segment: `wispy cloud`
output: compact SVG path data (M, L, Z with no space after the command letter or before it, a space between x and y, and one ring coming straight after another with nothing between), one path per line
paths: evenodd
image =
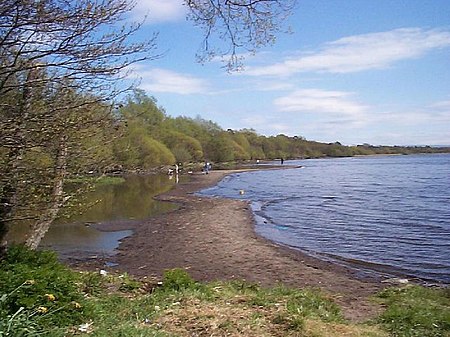
M200 94L207 93L209 84L205 80L193 76L189 74L183 74L168 70L159 68L154 68L147 70L138 69L134 69L134 76L139 76L141 83L139 87L149 92L166 93L172 93L184 95L195 94Z
M186 10L182 3L184 2L180 0L137 0L136 5L132 12L133 21L134 20L140 21L146 17L145 24L154 24L164 22L172 22L182 20L186 14Z
M419 57L435 49L450 47L450 31L434 29L426 30L419 28L403 28L390 31L350 36L331 42L327 43L319 50L286 59L282 62L267 66L249 68L244 74L255 76L287 76L295 73L306 72L348 73L374 69L386 68L399 61Z
M434 102L425 106L417 106L406 110L404 109L388 110L375 114L371 116L371 122L387 123L398 126L396 127L404 126L408 127L413 126L424 129L425 128L433 125L444 126L450 125L450 100L440 101ZM450 132L447 133L450 137Z
M430 105L429 108L436 113L441 114L445 114L445 115L449 120L450 118L450 100L444 100L446 101L442 101L436 102Z
M273 82L263 82L255 83L254 90L257 91L279 91L292 90L295 86L293 83L277 81Z
M299 89L285 96L275 99L274 104L281 111L289 112L330 114L336 117L336 115L348 118L356 118L364 113L368 110L368 106L362 104L353 99L352 100L353 93L338 91L331 91L316 89Z

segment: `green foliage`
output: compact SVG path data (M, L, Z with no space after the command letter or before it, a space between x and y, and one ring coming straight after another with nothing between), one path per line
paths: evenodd
M175 158L177 163L189 163L194 161L191 154L185 147L180 146L176 146L172 149L171 150Z
M289 288L282 285L272 288L263 288L255 284L250 284L240 281L236 281L229 284L237 291L250 295L249 299L249 303L256 306L273 306L283 298L286 303L286 311L292 315L304 318L318 318L325 322L341 322L343 318L340 308L330 299L318 290L304 289Z
M164 272L163 279L163 290L173 290L178 291L192 288L196 286L196 283L185 270L177 268L177 269L168 270Z
M37 323L32 318L33 313L24 309L25 308L21 307L15 313L11 314L6 314L4 317L4 313L0 312L1 317L0 322L0 336L5 337L9 336L20 337L33 337L42 335L42 332Z
M299 331L303 330L304 326L305 323L303 318L298 316L293 316L293 317L285 315L279 314L278 314L273 318L272 322L277 325L280 325L283 330L295 330Z
M342 316L339 307L332 301L324 297L320 292L316 292L305 290L290 294L286 305L287 311L293 314L297 314L303 317L312 317L319 318L325 322L342 321Z
M390 288L382 292L379 296L381 300L387 307L386 311L381 315L378 321L386 327L393 337L438 337L450 335L450 289L432 289L419 286L408 286L400 288Z
M199 141L193 137L174 130L166 130L161 137L165 145L169 147L176 158L177 162L201 161L203 157L203 152L202 147Z
M55 254L50 252L36 252L28 250L20 246L13 246L9 250L7 255L0 265L0 287L1 291L0 316L12 318L15 314L14 322L22 322L35 315L34 321L39 323L39 326L56 326L80 323L89 311L86 306L85 299L79 291L78 283L80 279L78 274L70 270L58 262Z
M214 162L227 162L235 160L235 152L234 143L229 134L225 132L221 132L221 133L217 135L211 140L210 145L211 149L207 153L210 160Z
M431 289L415 286L387 289L378 296L387 309L378 320L378 325L355 325L344 321L339 308L332 300L316 290L288 288L281 285L273 288L266 288L242 281L220 282L201 284L193 280L185 270L179 269L169 270L164 273L162 286L151 292L143 293L151 283L142 283L126 274L102 276L98 273L75 273L60 264L52 253L29 251L20 247L12 247L0 266L0 279L2 292L0 296L0 336L41 336L58 337L81 334L83 330L93 336L125 336L129 337L148 336L162 337L189 334L205 331L215 335L235 335L250 336L263 335L321 337L340 337L345 331L345 336L387 336L379 327L384 326L394 337L409 337L422 336L426 337L449 336L449 289ZM29 297L32 303L27 303Z
M175 163L175 158L168 148L160 142L152 138L146 131L144 127L129 126L127 134L116 141L114 150L118 163L127 169L148 169L163 165L169 165Z
M290 137L282 134L268 137L259 135L251 129L234 130L230 129L226 131L215 123L198 117L194 119L186 117L178 117L174 118L167 116L162 108L157 106L154 98L146 96L143 91L136 91L120 110L120 116L123 123L123 134L114 145L114 155L116 163L121 164L126 169L148 169L161 165L172 165L176 162L180 163L201 162L206 160L216 164L261 159L289 159L331 157L338 157L384 153L407 153L437 151L445 151L441 149L390 147L376 147L368 145L363 145L350 147L344 146L338 142L326 144L307 140L299 136Z
M156 98L147 96L143 90L136 89L132 96L128 97L127 104L120 109L120 113L127 122L142 126L146 129L149 134L156 138L160 127L166 117L163 110L157 106Z
M121 275L120 274L121 283L119 289L120 291L127 292L132 292L137 290L141 287L141 283L138 281L132 278L126 273Z
M88 272L81 275L80 290L83 293L91 296L100 294L105 284L105 278L99 273Z

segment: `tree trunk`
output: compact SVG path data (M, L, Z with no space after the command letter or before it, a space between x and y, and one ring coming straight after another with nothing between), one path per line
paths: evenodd
M56 162L54 183L53 187L51 204L47 210L43 215L32 227L30 235L26 241L26 246L33 250L37 248L56 217L60 209L64 202L64 197L63 192L65 176L66 176L67 162L67 136L63 134L60 136Z

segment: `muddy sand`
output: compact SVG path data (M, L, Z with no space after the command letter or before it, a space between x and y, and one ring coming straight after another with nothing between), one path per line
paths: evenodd
M368 299L382 288L382 284L374 279L361 279L354 270L332 263L323 261L275 244L255 234L253 215L246 201L198 196L194 192L215 184L226 175L237 171L232 169L221 171L212 171L208 174L193 174L188 182L179 184L172 190L158 197L158 199L178 203L179 209L170 213L155 217L133 227L134 234L122 240L114 260L118 265L114 268L139 277L160 277L165 270L173 268L185 268L193 278L200 281L225 280L239 279L267 286L273 286L280 282L288 286L319 288L331 296L342 306L345 316L352 321L360 321L372 317L378 313L380 308ZM116 230L122 228L109 228L106 230Z

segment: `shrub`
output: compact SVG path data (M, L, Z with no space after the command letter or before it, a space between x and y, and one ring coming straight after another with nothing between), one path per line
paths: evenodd
M163 278L163 289L168 290L173 290L177 291L185 289L189 289L195 286L196 283L185 270L181 269L171 269L173 270L168 270L164 273Z
M59 263L54 253L45 251L41 252L32 251L20 246L10 247L6 257L0 264L0 316L5 317L11 317L16 314L20 313L20 319L31 318L41 326L50 326L55 327L73 325L81 322L86 315L88 311L84 298L78 288L79 274L72 271Z

